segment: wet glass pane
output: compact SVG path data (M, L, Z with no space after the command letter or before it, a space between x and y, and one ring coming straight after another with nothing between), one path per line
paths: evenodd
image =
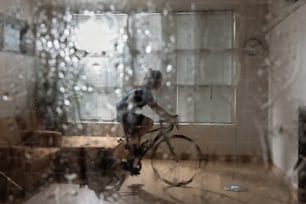
M197 19L198 24L202 25L200 26L196 29L196 33L203 33L199 36L202 37L201 44L201 48L214 49L229 49L233 47L233 33L234 29L233 26L234 22L233 18L233 14L229 13L218 13L220 14L210 15L208 14L200 16Z
M196 73L197 85L232 85L233 77L232 78L233 68L233 53L229 52L212 52L210 53L202 53L195 56L198 63L197 69Z
M120 203L124 204L135 203L170 204L174 203L283 204L306 203L306 168L305 161L306 149L305 66L306 4L303 0L217 1L153 1L104 1L82 0L71 1L21 0L0 0L0 203ZM178 128L168 131L168 125L180 124Z
M182 120L188 122L197 121L206 122L215 121L215 123L231 123L234 119L235 116L232 108L234 104L234 97L233 99L234 92L233 88L224 86L199 86L196 88L189 86L180 86L178 94L178 110L180 110L179 114L183 117Z
M163 47L163 36L162 19L162 15L160 14L146 13L141 13L139 14L129 15L129 30L131 38L131 49L135 49L141 52L141 53L145 53L150 54L151 52L155 52L160 51Z

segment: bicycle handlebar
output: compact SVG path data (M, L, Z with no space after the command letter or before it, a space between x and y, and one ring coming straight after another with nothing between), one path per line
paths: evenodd
M149 131L148 132L148 133L152 133L158 131L162 129L164 129L168 132L172 131L175 125L176 126L178 130L178 120L177 120L174 122L169 122L165 120L159 120L160 127L153 129ZM164 127L163 123L167 123L170 125L165 126Z

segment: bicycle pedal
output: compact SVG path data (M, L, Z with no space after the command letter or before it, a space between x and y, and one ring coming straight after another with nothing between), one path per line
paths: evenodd
M132 168L130 172L131 174L131 176L138 175L140 175L140 169L138 168Z
M132 176L135 175L139 175L140 173L140 168L134 167L133 167L127 162L121 162L121 165L124 170L129 171Z

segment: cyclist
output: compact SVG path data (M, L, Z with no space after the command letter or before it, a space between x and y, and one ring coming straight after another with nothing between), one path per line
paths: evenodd
M146 75L143 85L138 88L133 89L124 97L116 104L117 112L117 118L123 127L125 134L127 143L125 147L128 151L127 161L123 163L123 168L131 172L132 175L136 175L139 174L139 168L135 167L134 160L135 162L135 156L142 153L142 149L140 145L141 137L151 129L153 125L153 120L145 115L136 113L136 111L142 108L147 105L155 112L161 117L171 122L176 122L177 116L168 112L159 105L154 98L152 94L152 90L156 90L161 87L162 77L162 73L157 70L150 69Z

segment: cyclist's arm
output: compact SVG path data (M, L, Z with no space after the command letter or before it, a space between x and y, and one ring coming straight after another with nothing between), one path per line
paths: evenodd
M164 109L155 101L150 101L152 102L148 103L148 106L161 117L166 119L171 120L171 119L174 120L177 118L177 115L175 115L171 114Z

